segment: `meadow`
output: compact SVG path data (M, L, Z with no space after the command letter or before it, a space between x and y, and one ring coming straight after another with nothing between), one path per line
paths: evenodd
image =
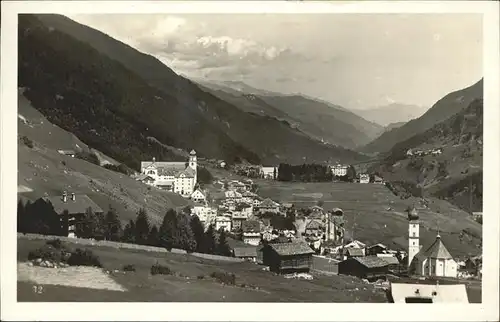
M418 198L401 199L382 184L336 183L293 183L264 180L258 180L258 194L265 198L270 198L276 201L292 203L298 208L308 207L322 203L325 210L330 210L336 207L343 209L346 219L347 235L368 244L382 243L395 249L407 249L408 220L405 210L409 206L416 206L420 217L420 243L425 246L430 244L435 240L438 230L446 246L453 256L463 256L480 254L481 250L478 246L481 242L482 226L470 218L467 213L445 201L433 198L426 198L427 206L422 205L422 200Z
M116 291L49 284L41 285L32 280L18 280L18 301L70 301L93 302L100 301L115 302L119 301L140 302L164 301L187 302L339 302L367 302L382 303L388 301L385 292L356 278L345 276L328 276L315 274L313 280L286 279L282 276L263 270L263 266L248 262L243 263L211 260L190 255L115 248L95 245L86 247L99 257L105 271L109 271L109 276L126 291ZM27 262L28 252L42 246L46 240L21 237L18 238L18 263ZM209 276L214 272L224 272L236 274L236 285L223 285ZM170 275L150 275L150 267L156 263L167 266L176 274ZM136 272L123 272L123 265L135 265ZM33 286L43 286L43 291L35 292ZM67 244L70 248L82 246ZM55 270L64 268L51 268Z

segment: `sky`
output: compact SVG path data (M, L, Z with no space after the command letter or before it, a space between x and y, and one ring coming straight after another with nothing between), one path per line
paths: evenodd
M253 87L285 93L300 93L326 100L347 108L367 109L396 102L430 107L446 94L472 85L483 77L482 58L482 18L480 14L328 14L187 14L179 15L157 14L69 15L71 19L99 30L143 52L153 55L179 74L190 78L216 82L241 81Z

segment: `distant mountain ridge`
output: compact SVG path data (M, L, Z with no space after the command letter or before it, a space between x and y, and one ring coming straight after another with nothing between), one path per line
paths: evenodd
M313 138L327 143L350 148L355 148L372 140L383 131L383 127L368 121L342 107L321 100L308 97L304 95L275 93L256 89L241 82L213 82L199 81L201 85L215 95L247 112L271 116L288 122L294 127Z
M389 152L381 163L372 170L383 174L384 178L388 180L403 181L408 182L422 188L424 192L434 196L446 199L452 203L467 211L482 211L482 205L483 121L483 98L477 98L459 112L429 129L395 145ZM436 155L430 154L423 156L408 156L407 151L430 151L441 148L441 153Z
M356 114L368 120L381 125L386 126L392 123L408 122L413 119L421 116L426 110L425 108L420 106L408 104L392 103L388 105L375 107L367 109L352 109L351 111Z
M437 102L421 116L406 123L402 126L384 133L374 140L365 146L359 149L360 152L371 153L377 152L381 153L389 151L395 144L405 141L413 136L428 130L437 124L444 121L453 115L458 113L469 105L474 99L482 98L483 92L483 79L467 88L455 91L445 96Z
M162 143L172 147L197 150L200 156L224 159L230 162L245 160L255 163L264 162L268 163L287 162L291 163L320 162L337 159L346 161L364 159L363 155L343 148L321 143L277 118L246 112L200 88L197 84L178 75L154 57L142 53L98 31L59 15L19 15L19 85L27 88L26 95L37 109L58 125L75 134L86 143L137 169L140 160L150 159L154 156L168 160L178 157L168 149L147 139L153 136ZM58 95L63 96L65 100L57 100Z

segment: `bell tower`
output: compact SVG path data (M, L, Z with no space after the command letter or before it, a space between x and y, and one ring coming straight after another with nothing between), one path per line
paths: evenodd
M408 238L409 242L408 251L408 267L410 267L412 261L416 254L420 251L419 238L419 217L416 209L413 207L407 210L408 214L409 228L409 233Z
M194 185L196 185L197 179L197 159L196 152L193 150L191 150L189 158L189 167L193 169L195 172Z

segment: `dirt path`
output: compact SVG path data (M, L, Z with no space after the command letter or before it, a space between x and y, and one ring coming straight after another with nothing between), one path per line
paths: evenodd
M17 269L18 275L18 281L27 281L42 285L58 285L74 287L97 289L117 291L126 291L126 289L117 283L99 268L87 267L46 268L45 267L31 266L27 263L18 263Z

